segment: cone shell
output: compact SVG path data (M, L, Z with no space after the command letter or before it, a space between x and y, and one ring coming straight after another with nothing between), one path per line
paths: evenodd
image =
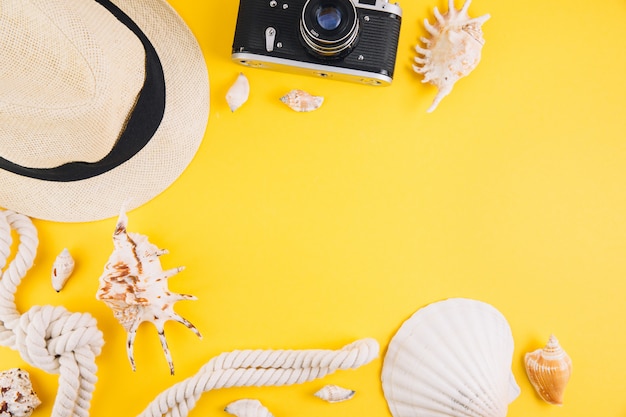
M269 411L259 400L253 399L242 399L233 402L226 406L224 410L228 413L232 414L238 417L274 417Z
M537 394L545 401L551 404L558 405L563 405L564 391L572 373L572 361L568 354L563 350L555 336L551 335L545 347L526 354L525 357L525 367L527 375Z
M74 270L75 262L73 258L67 248L64 248L62 252L57 256L53 264L51 275L52 286L57 292L61 291L64 286Z
M132 369L136 370L133 354L133 345L137 329L142 322L151 321L158 331L160 342L170 369L170 373L174 374L174 366L164 333L164 324L171 320L183 324L201 337L197 329L188 321L174 312L174 304L181 300L196 300L194 296L170 292L167 283L170 278L185 268L179 267L163 271L159 257L167 253L148 241L146 236L136 233L127 232L128 218L122 208L113 236L114 249L99 279L99 288L95 297L106 303L113 311L115 317L127 332L127 353Z
M315 396L328 402L333 403L345 401L351 399L355 395L356 391L345 388L335 385L326 385L314 394Z
M280 98L280 101L284 103L293 110L299 112L308 112L313 111L317 109L322 105L324 98L320 96L315 96L305 91L298 89L294 89L289 92Z
M29 374L25 371L18 368L13 368L0 373L0 416L15 417L29 417L33 412L41 403L33 389Z
M450 93L454 85L459 79L468 75L478 64L481 58L481 52L484 42L481 26L491 16L487 14L476 18L470 18L467 11L472 0L467 0L461 9L457 10L454 5L454 0L449 0L448 12L442 15L435 6L434 8L435 22L431 25L426 18L424 24L431 37L419 39L424 43L424 47L416 46L415 49L420 56L415 58L414 71L424 76L422 82L433 84L438 88L438 92L432 104L427 111L432 112L443 98Z
M250 87L249 82L246 76L242 73L240 73L233 84L227 92L226 96L226 100L229 107L232 112L236 111L239 108L248 100L250 91Z
M500 312L490 305L479 301L460 298L453 298L429 305L419 310L404 322L391 341L384 359L382 373L382 386L391 414L395 417L506 417L508 405L521 393L511 371L513 340L509 325Z

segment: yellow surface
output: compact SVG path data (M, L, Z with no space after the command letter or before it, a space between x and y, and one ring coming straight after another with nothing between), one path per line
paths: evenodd
M190 416L225 416L224 405L243 397L259 398L277 416L390 416L381 388L380 374L385 347L402 322L423 305L457 295L491 303L508 319L516 342L512 368L522 393L510 406L508 416L624 417L626 410L626 333L626 81L626 2L474 0L470 15L492 14L484 26L486 42L481 63L469 77L460 80L432 115L425 112L437 91L412 72L413 47L425 33L421 21L432 16L432 6L446 10L446 2L402 2L404 12L394 84L380 88L245 68L230 62L230 51L238 4L234 1L171 1L199 39L207 60L211 84L211 110L206 136L194 161L172 187L146 205L129 213L129 230L148 235L154 243L171 251L161 259L166 269L185 264L186 270L169 281L172 290L196 295L199 300L179 302L175 310L195 324L205 337L201 340L182 325L169 323L166 329L177 373L170 377L155 330L148 324L139 329L135 349L137 372L131 372L125 353L125 334L109 309L95 298L99 276L111 250L115 218L81 225L36 221L41 245L34 266L17 292L17 302L21 312L37 304L52 304L94 314L105 339L91 411L92 417L135 416L161 391L196 372L205 362L221 352L246 348L337 348L358 338L373 337L381 343L381 358L356 371L345 371L300 386L226 389L205 394ZM553 332L571 356L575 368L562 407L550 406L537 398L521 366L524 353L543 345ZM21 366L29 371L43 404L32 416L50 415L57 388L57 377L28 366L14 350L0 347L0 369ZM48 278L53 258L67 246L77 261L75 273L61 294L53 291ZM277 99L293 87L326 97L323 107L314 113L295 113ZM231 114L223 96L242 69L252 86L250 101ZM357 390L354 400L330 406L311 394L329 382Z

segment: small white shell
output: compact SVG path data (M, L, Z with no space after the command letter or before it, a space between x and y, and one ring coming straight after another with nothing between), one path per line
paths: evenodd
M434 13L436 20L432 26L426 18L424 22L426 30L430 33L430 38L423 37L419 39L425 44L424 48L416 46L416 52L423 56L414 58L417 65L413 66L414 71L424 76L422 82L435 85L438 89L438 93L427 112L432 112L443 98L450 93L456 81L470 73L478 64L481 58L481 52L484 42L481 27L484 22L490 18L488 14L475 18L470 18L467 11L472 0L466 0L462 8L458 11L454 5L454 0L449 0L449 11L442 15L435 6Z
M284 103L293 110L299 112L308 112L313 111L317 109L322 105L324 98L320 96L315 96L305 91L298 89L294 89L289 92L280 98L280 101Z
M234 83L229 89L226 95L226 100L228 104L231 111L234 112L240 107L247 101L249 97L250 87L249 82L246 76L242 73L240 73Z
M225 411L238 417L273 417L273 416L266 407L262 405L261 401L254 399L242 399L233 402L226 406L224 410Z
M53 264L51 275L52 286L57 292L61 291L67 281L74 270L75 262L67 248L64 248L62 252L57 256Z
M326 385L314 394L317 397L326 401L330 403L334 403L349 400L355 395L356 391L345 388L335 385Z
M30 379L29 374L25 371L18 368L14 368L6 371L0 372L0 416L15 417L27 417L31 415L35 408L39 406L41 402L34 391Z

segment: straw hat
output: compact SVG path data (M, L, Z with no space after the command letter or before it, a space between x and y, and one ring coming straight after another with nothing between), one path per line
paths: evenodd
M115 216L127 201L127 209L138 207L158 195L176 180L191 161L204 136L209 110L209 89L206 65L197 41L187 26L165 0L3 0L0 4L0 206L35 218L66 222L90 221Z

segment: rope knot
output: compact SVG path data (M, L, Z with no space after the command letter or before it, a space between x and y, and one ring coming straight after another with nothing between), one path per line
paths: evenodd
M33 366L54 374L59 373L60 359L65 356L71 356L80 362L82 357L93 357L99 355L104 343L102 333L98 330L95 318L86 313L71 313L63 307L46 305L33 307L20 317L19 324L15 330L17 348L26 362Z

